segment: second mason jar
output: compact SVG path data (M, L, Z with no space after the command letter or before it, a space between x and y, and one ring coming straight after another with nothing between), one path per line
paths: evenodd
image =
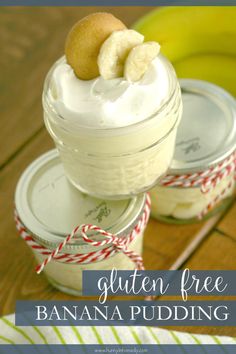
M102 200L83 194L69 183L64 174L63 168L56 150L52 150L36 159L23 173L17 185L15 198L16 212L16 224L21 236L32 250L39 264L37 271L41 272L43 270L48 279L55 287L64 292L75 295L82 295L82 276L83 270L110 270L114 268L118 270L131 270L135 268L142 269L142 253L144 232L150 213L149 195L144 194L125 200L113 201ZM68 240L68 236L73 230L75 235ZM98 226L104 231L99 232Z
M66 176L74 186L83 192L100 198L119 199L132 196L150 189L160 178L164 176L172 160L177 129L182 113L182 104L179 84L172 65L160 54L159 64L165 74L166 81L165 86L169 88L166 96L161 103L156 96L156 111L148 116L144 116L142 120L136 123L120 126L118 122L116 127L109 128L99 127L93 127L82 124L79 115L71 120L57 111L61 101L56 104L58 92L56 92L54 79L56 70L62 65L66 64L64 57L54 64L45 81L43 100L45 124L57 147L63 164ZM125 85L124 80L117 79L117 91ZM94 82L81 83L81 86L85 85L93 87L98 84L95 79ZM138 98L131 103L136 106L142 105L142 101ZM138 84L130 84L129 90L133 89ZM112 98L110 103L112 115ZM77 78L73 78L75 86ZM102 82L105 86L110 84ZM161 80L161 78L157 76L157 80ZM142 88L147 84L144 82ZM125 110L126 106L121 108Z
M183 117L178 131L174 156L169 172L151 192L152 206L152 216L158 219L170 223L186 223L204 219L225 208L229 205L234 193L236 170L236 104L234 98L223 89L210 83L198 80L184 79L180 81L183 100Z

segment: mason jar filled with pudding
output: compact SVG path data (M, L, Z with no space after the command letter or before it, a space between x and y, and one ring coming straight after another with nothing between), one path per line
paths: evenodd
M150 211L150 201L147 193L131 198L113 201L104 199L98 199L82 193L72 185L64 175L64 170L57 151L52 150L36 159L23 173L17 185L15 199L16 213L15 217L17 228L21 236L31 249L38 263L37 272L43 271L50 283L61 291L74 295L82 295L82 276L83 270L112 270L114 267L119 270L142 269L142 255L144 231L148 222Z
M208 82L188 79L180 80L183 100L183 117L179 127L176 142L174 157L167 175L160 182L151 192L152 206L152 216L167 223L185 223L204 219L228 207L233 199L235 188L236 164L236 104L234 98L222 88Z
M155 42L145 42L144 36L133 30L127 29L123 23L110 14L101 13L89 15L76 24L67 37L65 55L54 64L46 77L43 94L44 117L46 126L55 143L60 155L67 178L80 191L100 198L115 199L126 198L148 190L158 182L166 173L173 157L176 135L182 112L181 92L175 72L171 64L160 52L160 45Z

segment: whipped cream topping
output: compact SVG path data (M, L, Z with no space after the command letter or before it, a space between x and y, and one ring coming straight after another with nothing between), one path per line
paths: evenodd
M160 55L154 59L149 68L141 80L132 84L123 78L118 78L110 80L106 80L101 77L91 80L86 81L78 79L75 75L73 69L65 61L60 63L55 69L52 75L51 92L56 111L65 119L72 122L76 121L81 125L87 127L99 127L110 128L127 126L141 121L147 118L156 112L163 104L166 100L169 94L169 78L165 63Z

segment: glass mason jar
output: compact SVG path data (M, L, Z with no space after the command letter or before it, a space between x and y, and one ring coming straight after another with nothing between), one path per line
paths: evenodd
M77 225L86 224L93 224L117 236L124 242L129 241L127 248L141 256L143 245L143 235L149 216L149 198L146 193L130 199L115 201L97 199L82 193L69 183L64 174L63 168L56 150L52 150L35 160L23 173L17 185L15 197L15 202L17 214L17 227L19 231L26 230L21 235L30 246L39 264L43 263L48 256L72 231ZM61 249L60 253L45 266L43 270L50 283L61 291L74 295L81 295L82 289L82 270L110 270L114 268L121 270L131 270L137 267L135 262L121 251L110 244L95 246L85 242L80 233L73 238ZM98 232L89 230L87 234L92 240L100 241L105 239ZM135 230L133 238L129 236ZM137 228L140 219L142 221Z
M123 127L107 128L101 128L85 127L74 121L70 121L65 117L60 116L55 108L53 94L52 75L57 66L64 62L64 57L55 63L46 77L43 95L44 116L46 127L53 139L60 154L66 175L75 187L83 192L100 198L115 199L120 199L132 196L150 189L166 173L173 156L177 128L182 114L182 104L179 84L172 66L162 55L161 58L168 74L169 86L168 97L152 116L146 117L140 122Z
M152 208L152 216L162 221L170 223L187 223L205 219L220 211L222 211L229 206L234 196L236 169L236 104L234 98L223 89L207 82L197 80L183 79L180 83L183 101L183 116L178 131L174 156L169 172L151 192Z

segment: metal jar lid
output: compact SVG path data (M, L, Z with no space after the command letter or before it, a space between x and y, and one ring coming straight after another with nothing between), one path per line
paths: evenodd
M223 89L213 84L203 81L191 79L181 79L180 84L182 93L183 105L183 116L178 129L174 156L169 173L174 174L192 173L198 171L203 171L219 163L229 156L236 148L236 103L233 97Z
M94 224L109 232L123 236L128 234L134 227L143 211L146 200L146 194L142 194L131 199L115 201L109 200L101 200L82 193L73 186L66 178L56 148L41 156L32 163L23 173L17 185L15 197L15 201L16 209L22 222L25 226L34 236L41 243L49 248L54 247L64 239L77 225L84 224ZM82 251L87 251L91 246L85 244L82 238L76 238L73 245L66 246L67 249L75 249ZM102 235L96 235L93 239L99 240Z

